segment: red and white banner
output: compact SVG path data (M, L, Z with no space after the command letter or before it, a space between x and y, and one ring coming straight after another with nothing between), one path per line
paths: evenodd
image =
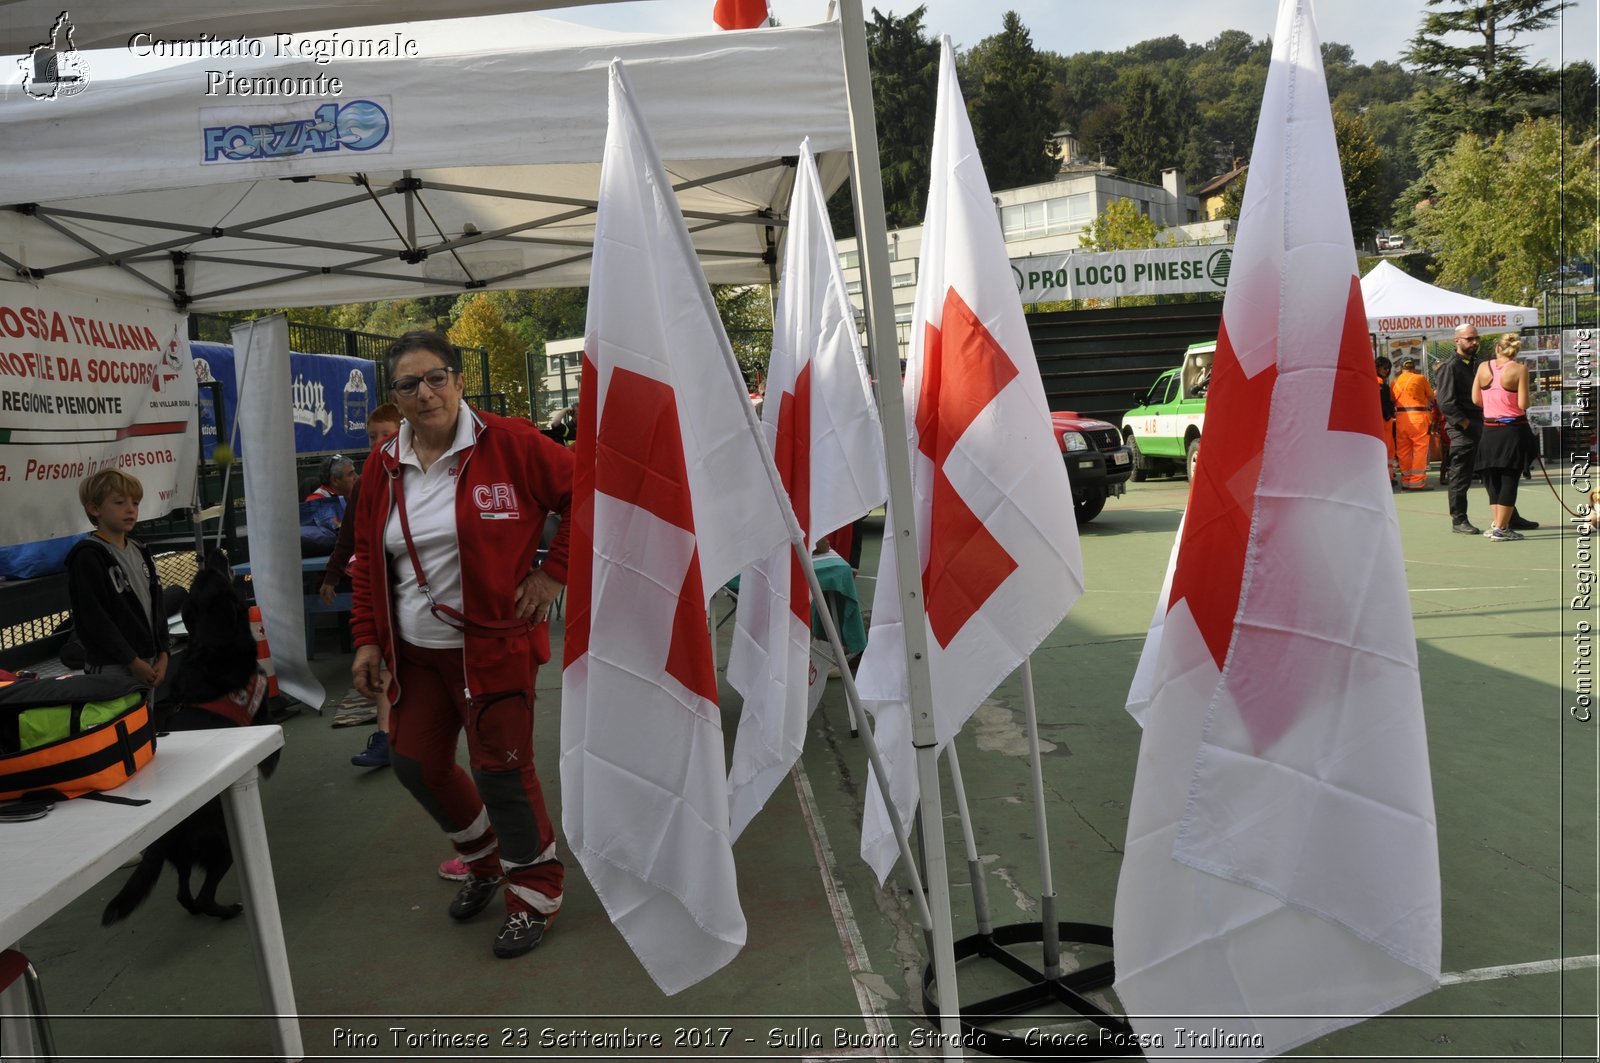
M955 74L953 53L947 37L942 44L930 187L904 392L929 647L934 723L940 747L954 736L984 698L1050 634L1082 592L1082 564L1069 484L1016 289L1010 280L1004 242ZM892 796L903 822L909 823L918 795L894 537L885 535L870 634L857 685L872 714ZM882 880L895 862L897 847L876 785L869 785L861 853Z
M183 315L169 308L75 293L55 286L0 285L0 480L8 503L0 509L0 547L89 530L76 490L81 479L103 468L120 468L138 479L144 488L140 519L154 518L191 503L197 458L196 386Z
M763 412L764 430L808 547L819 538L856 520L884 501L887 494L881 430L809 140L802 145L790 210L783 276L775 308L775 325ZM812 604L805 576L791 546L787 544L743 573L727 673L729 683L745 697L729 775L732 836L736 839L800 756L808 718L826 682L825 670L809 688Z
M613 62L580 395L561 714L561 777L563 832L609 915L663 993L677 993L726 965L743 946L746 934L729 837L726 766L706 613L710 592L789 538L769 474L751 434L749 402L677 204L620 62Z
M1415 642L1355 257L1318 40L1308 0L1283 0L1207 401L1210 417L1230 430L1206 436L1166 595L1164 624L1152 631L1130 706L1148 702L1114 919L1116 990L1149 1056L1259 1058L1276 1054L1427 992L1438 984L1441 938L1437 842Z

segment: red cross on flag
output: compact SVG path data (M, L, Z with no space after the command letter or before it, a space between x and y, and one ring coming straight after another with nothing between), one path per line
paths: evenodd
M1441 918L1437 841L1414 635L1353 245L1320 50L1309 0L1282 0L1207 401L1208 426L1159 624L1154 626L1129 703L1144 725L1114 919L1116 989L1137 1032L1165 1037L1145 1054L1249 1058L1273 1055L1432 990L1439 979ZM1221 1031L1206 1044L1176 1043L1173 1015L1190 1028Z
M562 818L567 840L611 918L663 993L674 994L721 968L742 949L746 934L729 838L725 759L706 615L709 593L788 539L785 523L750 429L748 396L731 365L731 353L668 179L646 131L621 64L613 61L580 394L561 713Z
M859 518L884 501L887 494L880 426L809 140L802 145L789 212L782 283L775 305L775 324L763 414L765 430L808 547L820 537ZM811 600L805 577L792 548L787 544L742 574L735 628L727 672L729 683L745 697L729 775L732 836L736 839L801 755L809 709L807 677L811 662Z
M904 383L924 599L928 626L934 722L940 747L954 736L976 708L1055 628L1082 591L1082 566L1070 488L990 192L959 89L949 39L943 39L932 157L932 177L924 226L910 351ZM882 552L869 641L857 680L862 698L872 712L890 790L903 823L909 823L918 795L894 537L887 535ZM877 786L869 786L861 853L882 880L898 853Z

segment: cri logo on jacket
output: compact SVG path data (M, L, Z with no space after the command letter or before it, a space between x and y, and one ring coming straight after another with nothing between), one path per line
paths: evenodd
M481 519L517 519L520 515L515 490L508 482L476 485L472 491L472 501L479 510Z

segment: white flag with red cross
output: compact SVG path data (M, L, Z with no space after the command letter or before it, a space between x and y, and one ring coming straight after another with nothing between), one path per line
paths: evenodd
M1208 431L1190 496L1147 684L1130 701L1148 701L1114 917L1116 989L1138 1033L1164 1035L1148 1056L1255 1058L1273 1055L1428 992L1438 984L1442 936L1437 839L1413 627L1355 257L1317 32L1308 0L1282 0L1207 402ZM1212 1034L1199 1044L1173 1037L1175 1024Z
M820 537L859 518L886 499L882 434L809 140L802 145L788 219L783 277L775 306L775 323L762 420L777 468L809 548ZM814 672L811 655L811 598L803 570L788 544L750 568L741 577L734 635L727 669L728 682L743 695L744 702L729 773L731 828L736 839L800 756L810 711L816 699L808 696L808 675ZM809 685L819 695L827 675Z
M979 704L1050 634L1082 592L1082 564L1070 488L992 199L958 85L950 41L943 38L929 192L904 390L927 630L935 730L940 747L952 739ZM909 823L918 795L894 535L885 535L869 640L857 680L862 697L872 711L891 795L903 822ZM883 880L898 852L877 787L869 784L860 852Z
M748 395L733 369L727 341L675 199L619 61L612 63L608 131L600 187L579 408L561 710L561 781L563 832L609 915L661 990L675 994L727 964L743 946L746 936L729 837L725 757L706 613L710 592L788 539L786 525L747 419Z

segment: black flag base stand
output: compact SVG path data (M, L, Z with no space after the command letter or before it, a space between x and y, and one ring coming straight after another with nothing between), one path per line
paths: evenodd
M1066 947L1085 946L1107 953L1103 961L1052 977L1010 951L1009 946L1044 942L1044 923L1022 923L994 928L990 934L974 934L953 943L957 965L991 964L1025 983L1019 988L961 1006L962 1047L1000 1057L1026 1061L1070 1059L1093 1060L1142 1055L1135 1032L1125 1020L1109 1013L1084 995L1091 991L1110 986L1114 979L1111 927L1095 924L1062 922L1058 924L1059 941ZM934 972L931 964L924 967L922 982L924 1013L937 1027L940 1013ZM963 984L972 984L963 972Z

